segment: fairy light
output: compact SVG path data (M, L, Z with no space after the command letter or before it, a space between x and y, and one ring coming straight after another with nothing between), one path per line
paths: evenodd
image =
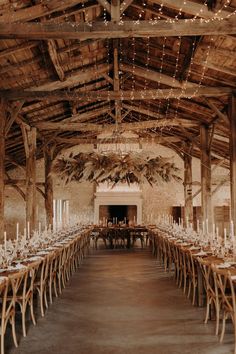
M135 37L132 37L132 44L131 42L132 50L132 78L131 95L131 100L135 98L134 97L135 84L135 63L136 51L136 47L135 43L136 45Z
M166 43L167 37L164 37L163 42L162 48L161 63L159 70L159 75L160 75L159 77L157 90L159 91L160 89L160 81L163 70L163 66L165 57L165 53ZM161 115L160 114L160 112L161 100L159 99L158 107L157 112L157 116Z
M205 75L205 72L207 68L207 65L209 56L212 46L214 39L215 38L211 37L210 42L207 47L207 49L206 58L203 65L202 71L199 82L198 81L198 86L197 86L195 91L194 91L193 95L188 98L191 98L197 95L198 92L200 88Z
M194 56L196 45L197 38L196 36L192 44L192 46L191 57L190 62L187 73L185 77L185 79L182 85L181 93L180 94L177 98L177 106L175 110L174 117L175 118L177 118L178 112L179 107L181 98L183 95L187 87L189 76L190 78L193 63L194 61Z
M83 0L81 4L82 8L82 10L84 21L86 24L89 24L88 14L85 8L85 1Z
M169 112L170 106L170 97L173 91L173 87L175 86L176 77L178 72L179 60L180 55L181 41L182 39L180 35L178 38L177 46L178 45L176 58L175 67L174 73L172 77L172 86L169 92L169 93L166 98L167 98L167 103L166 110L165 114L167 120ZM177 111L176 114L177 116Z
M145 65L147 73L151 72L150 71L149 69L150 59L150 37L147 38L146 49L146 61ZM146 77L145 78L145 83L144 88L145 94L148 87L149 82ZM148 118L149 116L150 104L150 100L148 100Z

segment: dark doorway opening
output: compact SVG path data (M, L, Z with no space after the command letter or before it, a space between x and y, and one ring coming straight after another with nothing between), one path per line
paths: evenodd
M109 219L114 223L118 223L122 221L127 220L127 205L109 205Z

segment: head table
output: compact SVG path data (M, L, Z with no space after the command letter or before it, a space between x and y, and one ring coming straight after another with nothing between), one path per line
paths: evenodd
M92 233L92 237L94 244L95 248L97 248L99 239L101 239L104 243L105 247L114 248L121 246L127 248L131 248L139 238L143 249L148 233L147 227L139 225L131 226L127 226L125 225L121 226L117 225L105 226L98 225L93 228Z

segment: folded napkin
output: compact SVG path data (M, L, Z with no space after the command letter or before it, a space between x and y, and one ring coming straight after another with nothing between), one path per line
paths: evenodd
M207 253L205 251L201 251L197 253L195 253L195 256L207 256Z
M29 262L33 261L36 261L44 259L43 258L39 256L32 256L34 257L27 258L26 261L31 261Z
M231 264L227 262L223 263L222 263L216 266L218 267L216 268L221 269L230 268L231 266Z
M25 265L19 263L14 266L10 266L5 269L0 269L0 273L6 272L13 271L21 270L27 268Z
M199 250L201 248L196 246L192 246L191 245L190 250Z
M49 251L43 250L45 251L41 251L37 252L37 256L40 256L47 255L51 252Z
M0 284L4 282L8 279L8 277L2 276L0 276Z

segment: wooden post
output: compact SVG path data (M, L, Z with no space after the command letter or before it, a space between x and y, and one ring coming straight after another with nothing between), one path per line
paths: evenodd
M189 153L185 153L184 156L184 193L185 199L184 218L184 223L186 227L187 225L187 221L193 224L193 206L192 187L192 157Z
M26 150L26 219L27 231L29 222L29 230L31 234L36 228L36 128L32 127L28 128L22 128L25 130L24 139L25 146Z
M6 115L5 106L5 102L2 98L1 102L0 115L0 240L3 240L4 230L5 232L4 217L4 193L5 185L4 181L5 175L5 168L4 164L5 160L5 131Z
M236 97L234 93L230 98L229 107L230 130L230 149L229 153L230 157L230 182L231 202L231 220L233 221L234 225L234 235L235 235L236 213Z
M200 132L201 154L201 207L202 219L205 223L208 219L208 227L210 233L212 229L213 220L211 197L211 155L210 136L210 132L209 128L205 125L200 125Z
M50 224L52 228L53 226L53 216L54 218L53 211L53 180L51 175L50 175L53 159L53 154L51 149L47 144L44 149L44 153L45 171L45 204L46 220L46 224L48 228Z

